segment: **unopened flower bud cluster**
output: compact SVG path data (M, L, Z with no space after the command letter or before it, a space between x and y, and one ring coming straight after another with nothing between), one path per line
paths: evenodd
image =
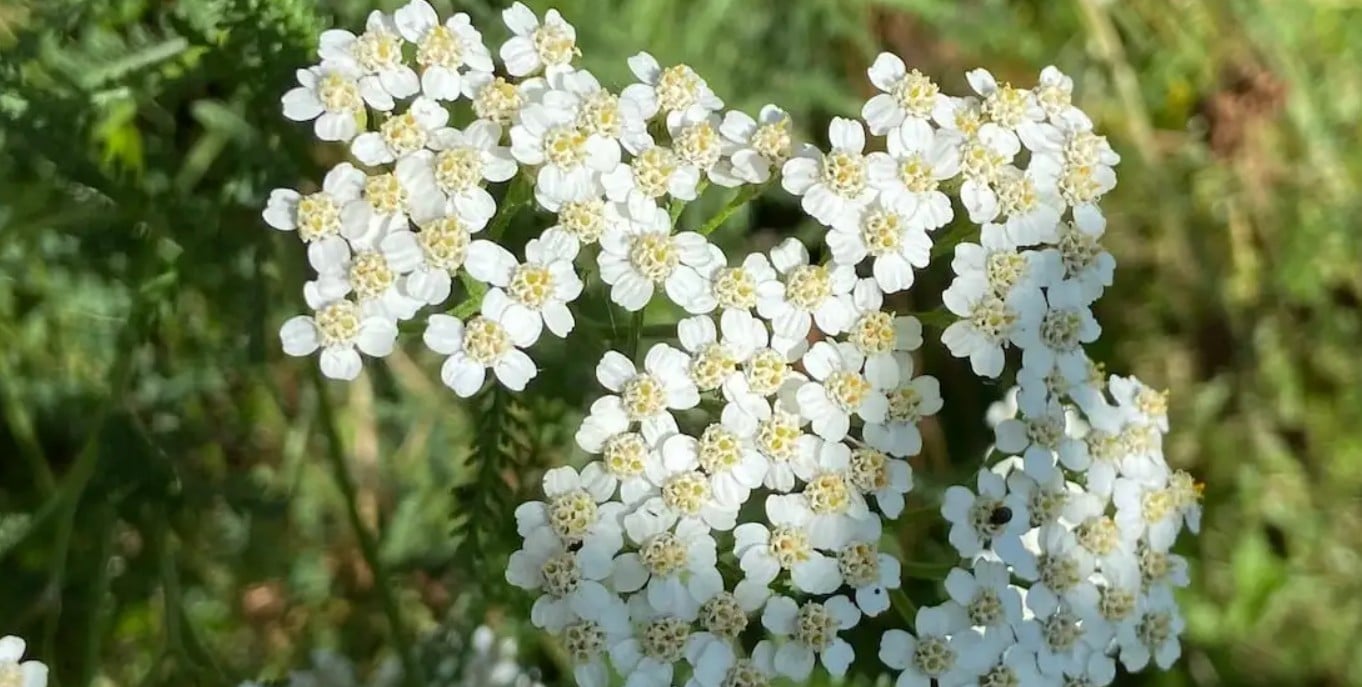
M280 332L286 353L320 356L325 375L354 379L364 354L381 358L394 348L399 323L430 307L423 341L446 359L440 377L459 396L474 395L488 379L520 391L538 371L527 351L544 333L568 337L585 270L599 273L616 305L633 312L662 297L687 312L674 338L643 353L609 351L595 368L606 393L592 404L575 440L594 459L581 469L558 467L544 475L544 497L515 512L524 546L512 556L506 579L538 594L529 619L558 639L581 685L604 687L616 671L632 685L755 687L781 676L805 681L816 667L841 676L856 659L844 634L866 617L885 613L901 578L900 561L878 548L885 522L899 517L914 483L908 460L923 447L917 423L943 407L938 380L916 372L912 353L924 343L921 322L885 309L884 296L909 289L947 224L978 224L977 241L954 245L954 280L942 299L954 319L940 339L984 378L1002 374L1008 348L1020 349L1018 389L996 423L995 464L979 472L976 489L950 488L941 508L962 563L943 579L948 602L919 611L911 631L885 632L878 657L905 685L1106 685L1118 659L1131 671L1177 659L1182 622L1170 589L1186 583L1186 563L1169 550L1180 529L1199 525L1199 488L1186 474L1169 471L1160 447L1167 425L1165 397L1133 379L1105 376L1083 351L1101 332L1089 308L1113 279L1114 259L1102 248L1101 196L1114 187L1117 155L1071 101L1072 81L1051 66L1027 89L1000 82L982 69L967 74L974 95L954 98L891 54L880 55L868 72L877 90L858 119L834 119L827 151L795 141L789 116L770 104L754 116L728 109L697 72L640 53L628 61L637 81L615 93L579 66L575 30L554 10L539 17L518 2L502 14L511 37L498 49L503 75L466 14L441 19L424 0L414 0L390 16L375 11L361 36L338 30L322 34L319 65L303 71L283 102L287 118L313 122L318 138L346 143L355 162L333 168L316 193L276 190L264 215L268 223L302 238L316 275L303 294L314 313L287 321ZM710 186L781 185L825 229L826 263L793 237L767 252L731 258L698 232L676 231L671 210ZM495 184L509 184L558 219L515 255L499 244ZM448 107L463 99L477 119L456 129Z

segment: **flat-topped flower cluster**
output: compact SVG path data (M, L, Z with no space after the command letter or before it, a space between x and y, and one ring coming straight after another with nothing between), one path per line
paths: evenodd
M961 563L944 577L945 602L919 610L910 630L884 633L878 656L900 685L1106 685L1120 663L1132 671L1177 660L1182 621L1171 590L1187 583L1186 562L1170 550L1181 528L1199 528L1199 484L1166 466L1160 445L1168 427L1166 396L1129 377L1107 376L1083 349L1101 334L1090 307L1111 282L1115 259L1100 245L1106 222L1097 203L1114 185L1118 156L1071 100L1073 81L1050 66L1029 89L1014 87L979 69L966 75L974 94L956 98L891 54L879 55L868 74L878 91L857 118L832 121L826 150L798 141L788 114L771 104L754 115L728 109L694 69L639 53L628 62L638 81L614 92L579 66L575 30L553 9L540 18L518 2L502 14L511 36L498 50L503 74L466 14L441 19L425 0L414 0L391 15L373 12L363 34L324 32L317 64L282 99L287 118L313 122L319 139L346 143L356 163L336 166L313 194L276 190L264 214L270 226L298 233L316 274L303 293L314 314L291 318L280 330L285 351L296 356L320 351L322 372L333 378L354 379L364 354L380 358L394 349L400 323L429 308L423 342L445 358L440 377L458 396L473 396L489 382L521 391L538 371L528 351L542 335L569 337L586 272L598 273L617 307L637 312L659 297L686 311L673 339L645 351L608 351L595 368L606 393L593 403L575 438L592 461L544 475L545 500L523 504L515 514L524 545L512 556L507 581L537 594L530 620L558 638L582 685L605 686L612 668L632 686L756 687L781 676L804 681L817 666L839 676L857 659L844 635L864 618L885 613L901 578L900 561L880 547L886 523L900 517L915 480L908 460L923 448L918 423L943 408L941 384L916 370L913 354L924 343L920 319L888 310L885 296L912 288L916 271L954 249L941 342L983 378L1000 377L1010 348L1020 350L1016 389L995 424L996 442L974 488L950 487L940 505ZM794 237L763 253L729 257L701 231L676 231L674 210L713 185L737 189L734 205L777 183L825 228L826 262ZM509 215L529 201L558 218L516 255L499 243ZM477 118L452 127L449 105L463 99ZM508 183L500 209L488 186Z

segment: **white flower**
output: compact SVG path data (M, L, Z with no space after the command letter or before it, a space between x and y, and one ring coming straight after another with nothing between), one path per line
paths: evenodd
M526 538L524 547L511 555L505 575L508 582L524 589L544 592L533 604L531 619L535 626L557 633L575 619L588 613L591 607L610 604L612 593L602 584L611 574L614 551L603 549L599 540L572 552L549 527L533 530Z
M407 98L419 92L421 86L419 77L403 60L404 41L391 17L376 9L368 15L364 33L357 37L349 31L341 29L326 30L320 36L318 54L326 62L348 65L359 74L357 84L359 93L370 107L385 112L393 110L395 99Z
M652 119L659 114L664 116L669 129L690 108L697 106L710 111L717 111L723 108L723 103L711 90L706 82L689 65L679 64L663 69L653 56L645 52L641 52L628 59L630 69L640 81L625 88L621 95L622 99L633 102L646 119Z
M538 166L535 194L537 202L546 209L557 212L565 202L581 202L599 195L598 180L601 174L616 168L620 163L620 146L614 139L579 128L573 110L542 104L530 104L521 110L518 124L511 128L512 154L524 166Z
M550 235L560 234L576 242L579 247L596 243L607 229L606 202L603 198L594 197L583 201L562 203L557 213L557 223L545 230L543 236L547 239Z
M436 206L444 210L439 214L456 214L480 226L485 225L497 211L495 202L484 186L485 181L504 182L515 176L517 166L508 149L499 145L501 126L491 120L475 120L463 130L444 128L435 132L430 143L432 151L420 151L398 161L394 173L409 193L435 199Z
M724 582L715 566L717 554L716 544L707 526L697 519L683 519L677 523L674 531L670 531L666 518L657 516L640 509L625 520L629 535L639 548L637 552L623 553L616 557L612 577L613 588L618 592L629 593L645 588L646 602L652 609L693 619L703 603L724 590Z
M667 459L668 451L683 455L672 460L689 462L694 461L708 478L710 490L718 502L735 508L746 502L752 490L763 484L770 466L769 460L756 448L754 437L742 434L739 428L732 428L721 422L708 425L698 439L682 435L671 436L663 447L663 459ZM729 523L721 529L731 529L733 524Z
M1122 531L1131 536L1145 538L1153 549L1163 551L1170 549L1183 523L1176 492L1168 487L1163 480L1151 483L1123 477L1115 480L1111 496L1113 505L1117 508L1116 522Z
M550 236L530 240L525 247L526 262L520 264L509 251L490 241L475 241L469 247L466 268L475 279L494 285L493 291L503 291L509 299L506 318L527 321L510 326L532 328L534 335L528 339L537 340L544 325L559 338L566 337L574 327L574 319L568 305L580 295L583 285L572 264L577 252L577 245L563 236Z
M612 201L631 204L642 201L657 205L663 197L668 195L677 200L690 201L696 198L701 177L699 169L683 160L672 148L654 144L648 144L627 163L622 162L602 175L600 181Z
M670 687L673 683L675 664L685 658L686 650L693 633L694 614L682 615L658 611L650 605L642 595L636 595L629 602L630 617L634 627L631 635L610 648L611 661L618 673L627 676L626 687Z
M859 121L836 117L830 125L829 135L831 150L826 154L806 146L782 166L782 185L785 190L802 198L801 205L805 212L828 227L849 221L857 211L869 204L876 197L876 189L870 185L868 160L864 154L865 142L865 130Z
M776 106L768 104L762 108L756 120L741 111L726 112L719 130L731 151L710 172L710 178L720 185L732 187L748 184L765 184L773 174L792 154L791 120L788 113Z
M321 348L320 364L323 374L331 379L354 380L363 366L357 350L374 357L386 357L394 349L397 332L396 322L380 314L364 312L354 301L344 299L326 300L319 298L312 289L305 289L308 304L315 312L310 316L296 316L285 322L279 331L284 353L293 356L307 356Z
M1076 283L1068 282L1051 286L1045 293L1046 307L1041 308L1037 301L1022 309L1023 315L1015 342L1023 351L1023 364L1041 369L1056 367L1071 385L1080 386L1086 382L1088 371L1088 359L1081 345L1093 342L1100 336L1101 330Z
M431 142L432 133L448 122L449 113L434 100L424 97L417 97L405 112L388 118L381 124L379 130L359 134L351 143L351 151L359 161L366 165L373 166L388 164L422 150Z
M697 314L712 311L717 304L704 276L716 262L721 264L722 253L699 234L693 232L671 233L671 223L667 212L645 200L635 197L625 206L614 206L611 210L621 212L618 230L607 232L601 239L601 251L598 257L602 280L611 285L611 300L630 311L640 311L651 299L657 286L663 286L669 299L689 312Z
M1108 388L1113 399L1129 420L1137 424L1156 426L1160 432L1165 433L1170 429L1167 414L1168 395L1145 384L1135 377L1124 377L1113 375L1108 378Z
M531 75L545 68L551 74L558 71L571 71L570 61L581 53L576 46L576 29L564 20L556 9L549 9L545 14L542 24L532 11L521 2L517 2L502 12L503 21L515 35L502 45L499 52L508 72L513 76L519 77Z
M795 588L811 594L827 594L835 590L839 584L836 577L837 563L814 548L807 527L813 515L811 511L793 500L780 495L770 495L765 502L765 511L771 527L755 522L742 523L734 531L734 552L744 573L744 581L738 587L749 586L766 587L783 571L788 571Z
M366 177L360 198L351 201L343 207L341 234L357 249L364 250L371 249L390 233L407 228L409 219L419 222L442 216L441 199L437 194L425 193L421 188L409 188L394 173L386 172Z
M1052 120L1064 139L1058 150L1036 151L1029 166L1037 175L1057 187L1061 197L1067 204L1075 208L1093 205L1117 184L1113 168L1120 160L1105 138L1094 133L1091 120L1079 110L1071 109Z
M394 269L404 273L402 292L407 296L428 305L437 305L447 300L451 292L453 275L466 263L472 233L482 230L482 226L452 215L438 218L418 221L419 231L414 232L404 228L389 233L379 243L380 249Z
M1026 593L1026 606L1038 616L1048 617L1061 606L1071 609L1083 617L1098 604L1098 592L1090 579L1095 570L1095 562L1091 554L1080 546L1073 532L1061 524L1048 524L1041 527L1038 536L1040 551L1033 566L1027 561L1009 560L1016 575L1024 579L1035 580Z
M683 348L691 354L690 375L702 392L732 386L733 378L742 376L737 367L748 361L758 351L766 347L769 339L765 324L746 311L726 310L721 315L718 330L711 317L702 315L686 318L677 324L677 336Z
M1024 619L1022 597L1018 588L1010 584L1011 576L1007 566L996 561L976 560L971 571L954 567L946 577L944 584L951 601L963 609L969 625L973 627L979 638L979 650L1000 653L1014 642L1014 627Z
M897 370L893 367L881 374L869 376L860 373L865 359L850 343L833 344L821 340L812 346L802 359L803 365L813 380L799 387L796 398L800 414L810 420L814 432L828 441L840 441L849 432L851 415L855 415L867 423L883 423L887 415L889 401L884 391L898 382Z
M17 687L46 687L48 680L48 666L36 660L21 661L26 648L26 641L16 636L6 636L0 639L0 684Z
M996 295L984 279L974 276L965 276L955 280L943 294L943 302L950 311L962 318L948 326L942 335L942 341L955 357L969 357L974 373L986 377L998 377L1005 363L1003 348L1023 334L1020 324L1026 315L1040 307L1038 301L1043 300L1035 289L1016 288L1005 298Z
M790 492L795 484L794 459L806 448L804 444L817 439L803 432L804 421L800 416L762 398L748 395L740 401L726 404L722 412L722 424L729 428L743 441L753 443L770 462L763 484L769 489L780 492Z
M296 72L299 86L288 91L282 98L283 115L290 120L302 122L315 120L314 131L319 140L347 142L356 136L362 128L365 115L364 103L358 83L360 71L357 66L347 62L339 63L327 63Z
M914 282L914 268L926 267L930 260L931 240L925 231L910 220L911 214L899 206L886 206L882 201L875 201L847 216L845 221L833 226L825 238L836 265L855 266L868 257L872 258L872 273L879 288L890 293L907 290Z
M1058 255L1058 264L1063 268L1063 280L1076 282L1083 299L1088 302L1095 301L1112 282L1116 261L1100 242L1106 227L1106 218L1092 205L1073 209L1073 221L1060 222L1054 248L1045 249Z
M1041 105L1035 93L1029 90L1015 88L1007 83L999 84L990 72L984 69L975 69L967 72L967 80L975 92L982 98L981 111L990 121L1015 132L1029 150L1048 150L1057 147L1059 135L1055 128L1044 121L1047 117L1046 109Z
M994 180L994 189L998 204L997 220L1003 223L1010 238L1019 245L1030 245L1040 243L1053 243L1057 241L1060 218L1065 208L1065 204L1052 184L1052 180L1041 177L1032 170L1022 170L1006 164L997 170Z
M863 438L868 445L900 458L916 455L921 451L922 439L918 424L922 419L936 414L943 406L939 381L934 377L925 375L913 377L913 359L907 352L895 352L894 357L900 381L897 386L887 391L888 409L884 423L867 423L863 428Z
M527 79L514 83L501 76L495 76L489 72L473 71L464 75L462 86L462 94L471 101L474 114L478 119L486 119L504 126L512 124L518 117L521 110L527 103L538 102L544 92L548 90L547 80L538 77Z
M868 617L876 616L890 609L890 590L900 588L901 565L896 558L879 550L878 546L881 530L878 518L868 518L864 527L837 551L837 587L845 585L855 590L854 596L857 606Z
M549 529L571 549L576 547L615 552L622 546L623 536L619 522L623 507L620 503L608 502L612 495L612 484L599 462L593 462L584 466L580 473L569 465L548 470L541 481L547 502L532 501L521 504L515 511L518 535L528 539L536 530Z
M676 434L662 441L660 454L662 459L645 462L645 476L650 484L638 508L624 518L624 526L631 536L637 531L654 527L669 528L680 519L702 522L707 529L730 530L734 527L738 509L743 502L729 498L720 499L714 490L707 473L701 471L699 442L691 436Z
M1009 494L1003 478L987 469L979 470L977 481L977 495L965 487L952 486L947 489L943 498L941 513L951 524L948 539L963 558L975 557L989 546L997 547L1000 543L1018 539L1029 527L1026 503L1017 495Z
M976 648L972 633L964 632L968 625L968 620L958 606L948 604L943 606L919 608L914 623L915 635L902 630L889 630L882 635L878 658L889 668L902 671L894 684L898 687L931 687L933 681L940 687L960 687L979 675L993 656Z
M788 597L776 596L768 602L762 616L763 625L773 634L789 639L778 648L774 664L781 674L800 682L806 681L814 666L816 655L828 673L836 677L843 676L855 656L851 645L838 636L838 632L850 629L859 622L860 612L847 597L838 595L821 602L808 601L800 605Z
M795 463L795 472L806 484L799 494L771 496L777 505L783 499L794 507L808 509L808 517L798 516L808 533L810 541L816 548L828 550L839 549L857 536L866 526L867 521L878 523L876 518L871 515L861 493L850 482L848 472L850 466L851 448L840 442L815 440L801 443L801 451Z
M712 292L719 308L725 311L732 310L748 312L757 307L759 295L763 288L769 289L774 287L762 287L765 284L778 282L778 274L764 253L751 253L746 256L740 265L733 267L725 267L723 262L711 265L713 271L708 275Z
M1136 559L1132 556L1125 556L1119 562L1108 560L1103 562L1098 588L1098 601L1086 610L1082 621L1085 628L1092 638L1092 644L1097 647L1108 647L1120 628L1137 621L1143 600L1142 577Z
M857 282L854 268L848 265L811 265L808 250L799 240L791 237L770 250L771 260L785 282L765 282L758 289L757 312L771 322L773 335L787 345L806 339L811 325L815 323L822 332L833 335L839 334L852 324L854 315L849 294Z
M339 237L330 237L311 243L308 247L309 262L318 274L318 279L310 284L321 300L334 301L353 293L362 310L380 314L392 320L409 320L420 307L421 302L407 296L400 289L402 269L411 263L410 257L381 250L353 250L348 242Z
M1064 408L1053 400L1042 412L1035 414L1024 414L1018 419L1010 419L999 423L995 429L997 450L1005 453L1023 456L1025 472L1039 482L1046 482L1054 477L1056 470L1056 457L1064 468L1075 471L1082 471L1088 467L1088 456L1081 441L1067 435L1065 430L1067 421Z
M736 658L739 636L749 624L750 615L762 608L771 594L764 586L739 584L735 592L721 592L707 601L699 610L699 622L703 630L690 636L686 650L687 661L695 668L695 673L687 685L693 687L710 687L718 685L736 669L761 672L761 667L772 667L771 660L774 656L774 647L767 641L764 648L759 644L754 651L752 661L744 661ZM769 670L764 675L771 676Z
M881 135L888 133L906 120L928 120L942 98L939 88L932 80L915 69L910 72L900 57L889 53L880 53L868 71L870 81L881 92L866 102L862 110L862 117L867 123L872 134Z
M722 687L764 687L779 678L775 663L776 647L770 640L760 640L752 651L751 658L738 658L734 660L727 673L722 676ZM710 687L699 682L695 677L686 683L685 687Z
M1047 251L1022 251L1002 225L989 223L982 227L979 244L967 242L957 244L951 266L954 273L960 278L984 280L994 294L1004 299L1015 290L1049 286L1062 279L1062 268L1056 255Z
M542 102L550 106L569 110L574 114L576 126L586 133L617 141L633 155L652 145L653 140L647 130L646 118L635 102L621 98L603 87L594 75L585 69L570 72L559 72L548 77L549 89L542 97Z
M1072 102L1073 80L1053 65L1048 65L1041 71L1037 86L1032 89L1038 105L1045 111L1047 117L1053 120L1073 109Z
M1187 560L1181 556L1152 548L1142 541L1137 548L1137 559L1145 591L1159 587L1186 587L1190 582Z
M577 621L569 624L556 634L572 666L573 674L579 687L609 687L611 675L603 657L611 648L629 639L632 631L627 607L620 599L612 597L607 603L584 608Z
M367 177L363 172L349 163L340 163L330 170L324 178L321 191L303 195L291 189L276 189L271 192L263 217L270 226L281 231L296 231L300 239L306 243L339 235L342 227L341 217L342 209L350 202L360 198Z
M912 467L906 461L892 458L880 451L870 448L858 448L853 450L848 471L848 479L855 488L868 497L874 495L881 514L893 520L901 514L904 506L904 496L913 489Z
M539 370L522 348L532 345L536 330L530 318L519 316L512 308L513 302L501 291L493 290L484 295L480 310L481 314L465 323L449 315L435 314L428 319L423 340L432 351L448 356L441 369L441 381L461 397L469 397L481 388L486 378L487 370L491 369L500 383L512 391L522 391Z
M1099 647L1081 648L1086 654L1085 658L1063 669L1063 682L1087 687L1103 687L1110 684L1115 680L1116 672L1115 660L1109 656Z
M953 132L934 129L926 120L910 119L888 132L887 143L888 153L875 152L868 156L870 182L879 190L883 205L901 210L912 228L931 231L949 223L954 215L949 197L940 190L940 183L957 175L960 170L961 137Z
M1049 685L1054 683L1040 674L1036 665L1035 654L1026 647L1015 644L1006 647L992 665L982 670L977 684L982 686L991 685L1015 685L1028 687L1034 685Z
M992 123L981 125L975 134L966 138L960 149L960 173L964 180L960 190L960 199L968 211L970 220L978 225L988 222L997 216L999 209L999 200L992 185L998 180L1001 169L1010 164L1019 151L1020 146L1015 135Z
M1040 673L1049 678L1059 678L1066 674L1079 674L1086 669L1090 655L1099 647L1095 647L1082 624L1080 615L1068 606L1060 605L1047 614L1038 613L1033 617L1022 622L1017 628L1018 646L1023 646L1035 652Z
M593 404L588 421L583 426L584 433L592 418L599 418L594 424L599 427L617 425L621 415L627 423L640 422L644 436L660 437L675 430L675 421L669 410L682 410L695 407L699 402L699 393L687 373L689 358L682 352L668 345L660 343L654 345L645 356L644 369L640 372L627 357L615 351L606 352L596 369L598 381L614 394L604 397Z
M458 99L462 89L463 71L493 72L494 67L490 52L484 44L480 33L471 23L469 16L462 12L456 13L441 23L436 12L427 0L412 0L394 12L394 23L402 37L416 46L415 57L421 68L420 78L423 95L437 100L448 101Z
M723 157L728 147L720 133L721 121L718 114L701 106L693 106L676 117L668 117L668 129L673 150L685 170L681 172L686 178L708 176Z
M913 316L897 316L883 309L883 293L873 280L861 279L853 289L851 302L855 313L855 320L848 329L846 339L864 359L864 371L868 378L906 380L911 374L911 361L907 369L900 369L901 354L921 348L922 340L922 323Z

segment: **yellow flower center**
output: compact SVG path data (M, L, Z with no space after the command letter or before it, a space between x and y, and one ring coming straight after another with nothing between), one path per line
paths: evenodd
M703 474L697 471L691 471L672 476L663 484L661 489L663 501L667 506L687 516L697 516L710 497L710 484Z
M774 461L784 462L793 458L797 452L799 439L802 435L797 417L792 414L776 409L769 418L761 422L758 429L757 442L759 449Z
M712 475L721 473L733 468L740 462L742 455L740 439L733 432L720 424L711 424L704 431L699 441L699 462L702 469Z
M647 374L639 374L625 383L622 393L622 403L626 413L632 422L651 417L663 411L666 406L666 401L664 388L655 378Z
M713 282L713 288L717 300L722 308L745 310L749 310L756 305L757 298L755 280L741 267L718 269Z
M324 346L346 345L352 342L359 334L361 320L358 305L352 301L342 300L330 304L317 311L314 318Z
M672 177L679 167L678 158L671 149L660 146L655 146L642 152L630 163L635 185L641 193L650 198L658 198L668 193Z
M616 435L607 440L603 448L604 463L608 471L617 478L626 478L643 474L648 451L646 443L641 435L632 432Z
M359 252L353 257L349 271L349 279L353 288L360 300L367 300L379 297L391 287L395 280L395 275L384 256L380 253L373 251Z
M470 235L457 218L451 216L439 219L427 224L416 234L427 262L435 267L452 273L465 262Z
M1003 83L995 91L987 96L981 106L982 111L992 122L1009 129L1014 129L1025 121L1028 91L1014 88L1009 84Z
M701 391L706 391L716 389L735 371L737 363L726 347L717 343L713 343L706 346L695 355L690 368L691 376Z
M849 486L846 480L842 475L834 473L825 473L816 477L807 484L803 493L812 511L816 514L823 515L844 513L851 504L851 494Z
M474 112L479 118L488 119L501 124L508 124L523 105L523 99L518 89L502 77L497 77L477 92L472 101Z
M986 297L977 304L969 319L972 326L991 343L998 343L1003 341L1010 333L1017 320L1017 314L1003 300L991 295Z
M372 73L393 69L401 65L402 59L402 39L395 34L385 31L371 31L359 36L353 47L355 58L365 70Z
M956 654L942 638L931 635L920 637L914 650L913 661L916 668L923 674L930 677L940 676L948 672L953 668L956 658Z
M428 139L428 133L411 112L407 112L389 119L380 126L380 135L391 152L397 157L402 157L425 147Z
M582 621L570 625L566 627L560 637L561 644L574 663L580 665L589 663L605 650L606 635L600 625L592 621Z
M416 57L418 64L424 67L441 67L453 71L464 64L464 47L460 38L446 26L438 25L427 32L418 45Z
M683 659L690 634L690 623L678 618L662 618L650 622L641 630L640 637L643 653L654 660L664 664L671 664Z
M874 256L879 256L897 252L903 244L904 222L903 218L899 213L881 208L877 208L864 215L861 222L860 233L869 253Z
M868 355L892 352L897 342L894 326L894 317L888 313L881 311L872 311L861 316L853 326L847 339L862 352Z
M679 64L663 69L655 88L660 108L663 113L686 109L698 100L703 81L690 66Z
M439 186L447 192L463 192L478 186L483 180L484 161L480 150L470 147L458 147L442 151L436 155L434 167L435 178Z
M559 537L569 543L580 542L596 522L598 514L598 507L594 500L585 491L578 489L558 496L547 505L549 525Z
M680 256L669 235L660 232L636 235L632 240L628 255L631 264L640 275L654 283L663 282L670 276L678 264Z
M780 165L790 157L792 150L792 139L789 129L790 122L788 118L782 118L774 122L758 126L750 141L751 147L760 155L776 165Z
M909 191L920 194L930 193L938 189L939 183L935 176L933 168L921 153L914 152L907 155L900 163L898 171L899 178Z
M707 170L719 161L722 153L719 134L708 121L702 121L682 128L678 133L673 142L676 151L683 160L700 169Z
M553 279L549 270L543 266L532 264L523 264L516 267L507 289L510 296L519 303L533 310L540 310L553 294L554 290Z
M364 196L378 215L391 215L403 212L405 206L407 195L396 176L391 173L385 173L379 175L371 176L366 179L364 190Z
M590 244L598 240L602 234L605 226L604 219L605 202L600 198L581 201L570 201L563 204L559 211L558 218L562 227L574 235L583 243Z
M890 484L888 464L889 459L886 454L878 450L861 448L854 451L852 455L849 472L849 478L853 486L863 493L872 493L888 488Z
M535 50L543 62L548 65L563 65L571 61L573 57L579 54L575 44L575 39L563 26L545 24L534 31L532 38Z
M768 397L776 393L789 375L789 366L784 356L771 348L764 348L755 354L748 362L744 368L744 375L752 392L764 397Z
M834 372L824 381L824 385L832 399L846 412L851 413L858 410L872 389L870 383L859 373L842 370Z
M931 79L914 68L904 76L893 88L892 94L901 108L911 116L921 119L930 118L940 92L939 86L934 83Z
M796 564L809 560L812 554L812 548L809 542L807 533L803 530L798 528L785 526L776 528L772 531L768 546L768 552L783 569L790 569Z
M814 602L808 602L799 609L796 618L796 627L793 635L795 640L816 652L820 652L830 646L835 638L838 624L836 619L821 604Z
M618 97L604 90L598 90L587 97L581 105L575 121L576 126L585 132L610 138L618 138L622 130L622 121L619 110L619 101Z
M865 159L862 155L835 149L823 158L821 169L821 180L834 193L844 198L853 198L858 196L866 189L867 177L867 167Z
M826 267L814 265L800 265L792 269L787 276L786 287L786 298L792 305L801 310L808 311L816 310L832 293L831 278Z
M340 206L330 195L324 192L319 192L302 197L298 202L296 224L300 238L307 242L338 234L341 227Z
M586 146L588 139L588 135L573 125L566 125L552 128L545 134L544 141L545 156L549 163L564 169L569 170L579 167L585 160L587 156Z
M686 566L688 558L685 545L673 534L669 532L662 532L649 539L640 550L640 555L643 565L651 575L659 577L669 577L683 570Z
M748 623L748 617L732 593L724 591L713 597L700 608L700 620L706 631L725 638L734 639L745 629Z
M509 335L499 323L480 316L469 321L465 327L464 340L464 353L473 361L485 366L492 366L511 350L512 346Z
M331 72L322 77L318 83L317 90L318 97L326 111L330 113L352 113L361 111L364 106L357 84L352 80L336 72Z
M561 597L571 593L576 590L581 580L581 572L574 554L570 552L562 552L551 557L543 564L541 571L545 590L552 595Z
M854 588L877 584L880 578L880 570L877 546L863 542L855 542L843 548L838 554L838 569L848 585Z

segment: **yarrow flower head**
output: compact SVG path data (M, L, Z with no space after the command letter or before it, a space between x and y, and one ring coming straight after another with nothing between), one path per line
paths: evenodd
M875 90L855 119L834 117L823 150L799 139L805 128L775 103L750 114L728 109L697 69L637 53L627 61L635 83L607 84L579 64L578 31L555 9L538 14L517 1L502 12L504 41L491 50L467 13L441 17L428 0L409 0L392 14L373 12L359 34L336 28L321 35L317 64L303 67L281 101L285 118L310 124L316 138L343 144L358 165L338 163L317 186L273 189L261 216L271 228L296 233L309 254L304 299L313 312L283 322L279 339L289 356L318 354L325 377L355 379L367 357L388 357L408 324L441 359L440 378L458 397L478 395L491 377L511 392L523 391L547 368L592 360L601 387L573 436L588 462L546 469L540 499L515 509L518 544L505 569L506 582L535 595L528 620L554 637L578 685L644 687L766 687L778 680L809 681L815 669L843 677L857 659L845 636L865 616L886 617L903 569L884 527L917 500L947 521L947 560L920 562L942 570L947 601L920 607L910 627L883 632L877 653L902 687L1105 686L1123 670L1170 666L1179 656L1184 623L1171 590L1187 584L1187 561L1169 551L1182 531L1201 527L1201 484L1165 462L1162 442L1172 418L1167 395L1133 378L1108 374L1087 350L1102 334L1093 312L1115 272L1100 200L1115 187L1119 156L1074 102L1074 80L1047 66L1033 85L1010 83L981 68L965 74L972 93L957 97L895 55L880 54L866 72ZM989 415L992 441L971 485L920 496L909 459L944 442L934 418L959 391L926 372L919 350L937 331L946 349L984 379L1001 378L1012 359L1017 387ZM777 178L819 229L731 259L709 234ZM23 642L0 640L0 685L42 687L41 664L19 663ZM947 253L953 277L936 310L902 313L905 305L926 303L916 274ZM713 183L732 199L720 214L695 225L693 202Z

